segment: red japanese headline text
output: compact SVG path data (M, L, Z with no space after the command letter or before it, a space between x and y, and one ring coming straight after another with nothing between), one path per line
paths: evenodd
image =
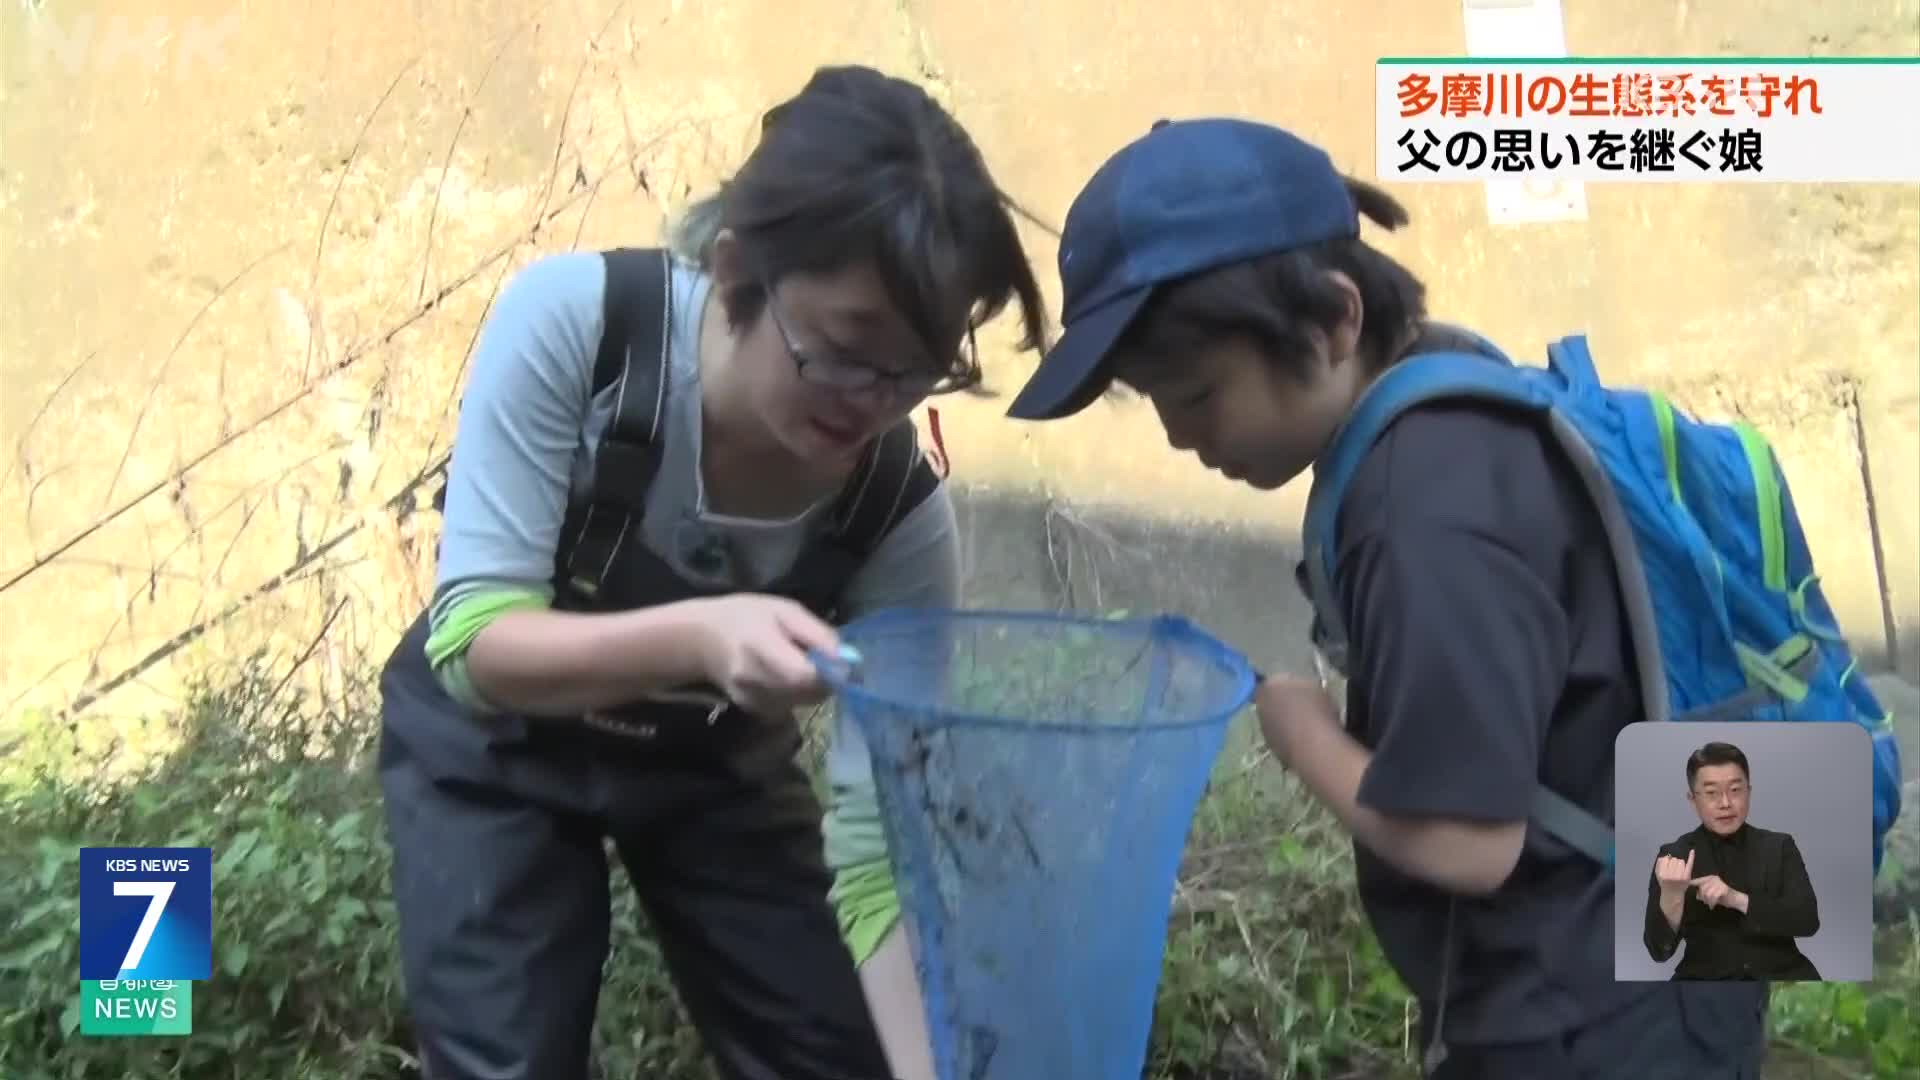
M1692 73L1629 73L1606 77L1584 72L1570 77L1508 73L1444 74L1436 81L1432 75L1414 72L1396 80L1401 118L1435 115L1441 118L1548 116L1586 117L1805 116L1822 114L1817 79L1807 76L1747 75L1732 77Z

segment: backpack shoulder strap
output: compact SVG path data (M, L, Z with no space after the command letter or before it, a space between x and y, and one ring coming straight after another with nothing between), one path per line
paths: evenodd
M1549 385L1500 357L1461 353L1431 353L1406 358L1382 374L1366 391L1316 463L1303 524L1305 587L1316 612L1323 651L1334 668L1345 671L1346 630L1333 584L1339 509L1347 488L1364 457L1390 425L1412 407L1443 398L1477 398L1538 410L1550 409L1553 399Z
M1600 864L1611 875L1615 865L1615 839L1611 826L1596 815L1542 784L1536 784L1533 791L1530 812L1532 821L1562 843Z
M1541 413L1551 412L1564 394L1586 394L1600 386L1583 338L1571 337L1550 346L1548 369L1517 367L1503 357L1458 353L1432 353L1408 358L1387 371L1368 389L1318 462L1305 516L1302 584L1314 609L1316 645L1337 670L1347 671L1347 640L1344 614L1333 584L1337 545L1336 524L1341 501L1362 459L1393 421L1417 405L1448 398L1467 398L1496 402ZM1595 860L1611 875L1614 862L1614 836L1608 822L1542 784L1535 784L1529 817L1547 834L1568 847Z
M1368 389L1314 468L1315 478L1307 510L1308 534L1323 533L1331 541L1340 502L1355 470L1384 431L1407 410L1437 399L1468 397L1540 411L1552 408L1559 393L1581 394L1600 390L1598 375L1583 335L1568 336L1548 346L1550 379L1537 369L1519 367L1483 338L1468 334L1482 348L1480 353L1434 352L1408 357L1385 372Z
M626 249L605 252L606 280L602 336L594 364L593 395L617 385L613 412L595 450L591 494L574 535L562 541L566 549L560 561L560 586L590 603L644 510L645 496L659 465L661 435L670 380L671 276L665 249Z

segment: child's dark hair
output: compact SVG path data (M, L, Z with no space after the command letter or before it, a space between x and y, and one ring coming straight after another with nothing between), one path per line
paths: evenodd
M791 273L830 272L869 258L907 325L935 354L1018 300L1024 324L1023 348L1046 347L1045 303L1012 216L1029 216L1001 191L972 140L953 117L916 84L861 66L820 67L797 95L765 112L758 144L737 173L715 194L689 208L673 231L673 248L707 266L714 237L724 228L735 233L751 276L720 298L736 330L757 320L766 301L764 288ZM961 387L977 386L982 376L973 350L961 349L946 373Z
M1327 277L1332 270L1347 275L1358 289L1364 310L1359 348L1373 371L1391 364L1408 330L1426 319L1425 286L1406 268L1357 237L1347 237L1300 249L1258 257L1198 273L1159 287L1118 343L1114 353L1177 356L1226 336L1250 337L1287 373L1295 373L1313 346L1306 329L1311 325L1330 331L1346 313L1344 294ZM1347 176L1344 181L1361 215L1388 230L1407 224L1409 217L1403 206L1377 186Z
M1728 743L1715 741L1705 744L1691 754L1687 761L1686 771L1688 787L1692 789L1696 774L1703 767L1719 765L1738 765L1744 777L1750 780L1751 776L1747 756L1737 747Z

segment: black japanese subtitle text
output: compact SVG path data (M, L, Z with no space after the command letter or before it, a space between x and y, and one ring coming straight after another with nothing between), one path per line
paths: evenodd
M1531 173L1587 163L1601 170L1640 173L1694 172L1757 173L1762 171L1761 133L1751 128L1740 130L1724 129L1718 136L1697 130L1682 137L1671 128L1636 127L1624 133L1601 130L1579 135L1518 128L1497 128L1489 135L1480 131L1459 131L1443 139L1430 129L1408 129L1396 142L1407 155L1397 168L1403 174L1420 168L1436 174L1444 168L1472 171Z

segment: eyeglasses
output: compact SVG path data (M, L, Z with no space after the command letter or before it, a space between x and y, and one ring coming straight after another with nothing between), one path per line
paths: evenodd
M808 382L842 391L857 391L883 386L888 394L897 399L911 399L950 393L963 388L961 383L952 373L921 370L889 371L867 364L832 357L816 356L796 339L770 286L763 286L767 301L767 309L799 375ZM962 356L970 359L977 351L973 327L969 326Z
M1745 784L1735 783L1723 789L1716 786L1702 787L1694 791L1695 796L1710 805L1717 804L1724 800L1730 804L1746 796L1748 789Z

